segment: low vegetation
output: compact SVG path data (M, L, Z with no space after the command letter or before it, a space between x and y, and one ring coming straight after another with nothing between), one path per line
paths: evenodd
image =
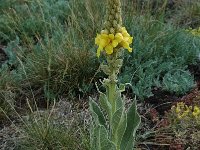
M104 60L96 57L96 47L94 43L94 39L101 29L104 18L105 8L103 7L107 0L5 0L0 0L0 122L1 132L7 126L13 125L19 134L15 139L10 137L9 140L14 141L11 145L17 149L89 149L89 132L88 128L90 117L86 119L81 119L81 115L88 111L88 96L97 97L98 94L95 83L100 86L100 81L107 76L101 72L99 66ZM131 83L122 94L126 94L130 98L138 98L138 108L141 115L145 117L149 112L144 112L144 107L148 110L152 107L158 107L146 104L148 99L156 99L155 91L165 92L169 95L173 95L170 102L170 108L178 102L180 98L191 93L191 91L197 90L199 93L199 78L198 78L200 58L200 37L198 33L200 25L200 2L196 0L191 1L177 0L122 0L123 23L129 33L134 36L134 41L132 45L133 51L131 54L126 53L119 78L120 83ZM70 104L72 113L62 113L66 117L71 116L74 120L70 126L70 119L63 121L69 125L54 125L55 121L50 111L56 109L55 105L63 100ZM147 129L150 129L149 120L142 118L141 129L137 132L139 133L136 146L141 147L145 144L151 148L144 140L149 141L148 133ZM193 124L188 126L188 132L183 133L184 136L174 136L179 140L183 140L176 143L183 144L191 130L194 137L198 136L199 129ZM154 139L164 133L169 132L173 135L179 133L176 127L178 123L173 122L168 130L157 131L153 138ZM198 149L198 139L193 137L193 141L188 141L187 146L193 149ZM158 117L159 122L163 116L167 117L169 122L171 116L176 118L171 109L165 109L170 115L159 114ZM188 109L191 105L192 110L200 107L199 103L188 105ZM43 110L45 115L40 115L40 117L35 117L32 113L38 113ZM164 95L162 103L167 103ZM0 142L4 146L5 142ZM75 113L79 114L78 118ZM67 110L70 108L62 108Z

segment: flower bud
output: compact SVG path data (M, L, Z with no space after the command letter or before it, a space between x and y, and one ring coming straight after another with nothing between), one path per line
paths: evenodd
M113 15L109 15L109 21L112 21L114 19Z
M113 26L116 30L118 25L116 20L113 20Z
M115 34L115 30L112 26L112 28L110 28L110 33Z
M115 10L113 8L111 11L111 15L115 15Z

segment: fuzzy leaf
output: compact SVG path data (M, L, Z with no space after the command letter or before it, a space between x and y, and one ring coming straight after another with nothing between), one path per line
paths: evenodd
M120 84L119 86L119 90L120 92L124 92L125 90L125 84Z
M93 142L91 146L91 150L116 150L115 146L108 138L108 133L105 127L101 125L98 125L94 130L94 137Z
M102 112L97 103L93 100L92 99L91 97L89 102L90 108L90 112L91 112L97 126L98 124L103 125L106 129L106 121L104 116Z
M115 145L116 143L119 148L120 146L120 144L124 133L126 129L127 119L126 115L123 109L123 107L122 107L116 111L113 116L112 121L112 133L113 141L115 141Z
M101 106L106 112L108 114L109 118L111 117L112 107L109 101L108 100L107 96L103 93L100 93L99 101Z
M116 110L117 110L122 107L124 106L124 104L121 96L121 92L119 91L118 90L115 94L116 104Z
M117 59L115 63L115 65L118 69L119 68L121 67L123 63L123 59Z
M127 125L126 130L123 137L120 149L123 150L130 150L134 148L134 143L136 130L137 130L141 121L140 118L139 114L137 113L136 106L136 102L134 101L132 105L129 109L127 115Z

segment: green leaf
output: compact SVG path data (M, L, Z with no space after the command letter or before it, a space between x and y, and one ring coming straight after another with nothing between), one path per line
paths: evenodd
M100 94L99 101L101 106L106 112L108 114L109 118L111 118L112 108L111 104L109 103L111 102L109 102L107 97L104 93L100 92Z
M124 104L121 96L121 92L119 91L118 90L115 94L116 104L116 110L117 110L122 107L124 106Z
M120 84L119 86L119 90L120 92L124 92L125 90L125 86L127 85L123 84Z
M111 74L109 73L111 72L109 67L107 66L109 65L105 65L101 64L101 66L100 66L102 71L107 75Z
M116 148L112 141L110 141L108 137L108 133L105 127L101 125L99 125L95 128L94 129L94 136L92 140L93 141L91 146L91 150L116 150Z
M115 66L118 68L120 68L121 67L123 63L123 59L117 59L115 62Z
M111 126L112 132L112 137L114 142L117 146L118 147L120 148L120 144L124 133L125 132L127 123L125 122L127 122L127 118L125 113L123 107L122 107L116 111L113 116L111 125L113 126Z
M137 130L141 121L139 114L137 112L136 106L136 102L134 101L132 105L129 109L127 115L127 125L126 130L123 137L120 149L123 150L130 150L134 148L134 143L136 130Z
M95 146L95 141L94 137L95 137L94 133L95 125L93 124L95 124L93 120L90 125L90 149L93 149L93 146Z
M90 110L90 112L91 112L97 126L99 124L105 126L106 129L106 121L104 116L102 112L97 103L93 100L92 99L90 96L89 100L90 98L89 104L90 108L89 106Z
M116 111L113 115L112 122L111 121L112 128L111 126L113 134L115 133L118 127L123 111L123 108L122 107Z

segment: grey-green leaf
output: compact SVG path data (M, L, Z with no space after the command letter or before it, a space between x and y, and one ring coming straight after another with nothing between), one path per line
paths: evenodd
M94 130L93 145L91 145L91 150L116 150L116 148L112 141L110 141L108 137L108 133L105 127L101 125L98 125Z
M120 84L119 86L119 90L120 92L124 92L125 90L125 84Z
M104 126L106 129L106 121L104 116L102 112L97 103L93 100L92 99L91 97L89 102L90 108L90 112L91 112L94 119L97 125L100 124Z
M111 118L112 108L112 107L109 101L108 100L107 96L103 93L100 93L99 101L101 106L106 112L108 114L109 120Z
M117 144L117 145L120 149L120 144L124 133L126 129L127 122L127 118L125 113L123 109L123 107L121 107L121 108L117 110L114 114L112 119L112 123L111 126L112 124L111 130L112 128L112 137L115 144Z
M129 109L127 115L127 125L126 130L123 137L120 149L123 150L132 150L134 147L134 143L136 130L137 130L141 121L139 114L137 112L136 106L136 102L134 101L132 105Z
M122 107L124 106L124 104L121 96L121 92L119 91L118 90L115 94L116 104L116 110L117 110Z

